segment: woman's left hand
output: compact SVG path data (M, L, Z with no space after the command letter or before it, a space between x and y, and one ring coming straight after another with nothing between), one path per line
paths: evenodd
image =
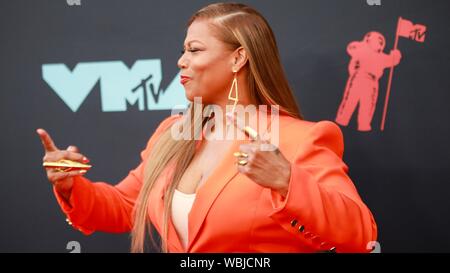
M261 139L256 135L250 144L240 144L240 150L234 153L238 170L256 183L264 187L273 189L284 197L286 197L288 190L291 173L291 164L284 156L277 147L267 141ZM243 130L243 128L236 126L238 129Z

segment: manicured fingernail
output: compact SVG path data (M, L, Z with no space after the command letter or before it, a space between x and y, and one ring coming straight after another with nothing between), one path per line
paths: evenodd
M84 174L88 171L84 170L80 170L79 172L80 174Z
M89 159L85 157L84 156L82 160L84 161L82 162L87 162L85 163L89 162Z

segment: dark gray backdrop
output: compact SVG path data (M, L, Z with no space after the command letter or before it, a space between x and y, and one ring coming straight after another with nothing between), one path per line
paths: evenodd
M1 129L0 252L68 252L65 245L72 240L80 241L82 252L126 252L129 248L129 235L99 233L86 237L66 224L41 166L43 151L34 129L45 127L62 149L71 144L79 146L95 166L86 177L117 184L139 161L139 153L157 125L170 111L141 111L131 106L126 112L101 112L98 83L77 112L72 112L42 79L41 66L47 63L65 63L71 68L79 62L121 60L130 66L138 59L161 58L163 67L162 87L166 87L178 71L176 64L185 34L185 24L190 14L211 1L81 0L81 6L69 6L65 0L11 0L0 2L0 109ZM348 55L345 48L350 41L359 40L370 30L378 30L386 36L388 50L393 47L395 31L398 16L427 25L429 30L424 45L401 38L399 46L404 58L395 71L385 132L380 132L379 128L386 89L387 71L380 81L380 94L373 124L374 132L358 133L354 116L349 127L342 128L345 136L345 160L350 168L350 174L363 198L373 212L379 228L379 239L383 252L448 252L450 245L449 166L450 109L449 47L449 1L401 0L381 0L381 6L368 6L365 0L334 1L330 0L279 1L255 0L241 1L255 7L268 19L277 37L282 60L306 119L316 121L325 119L333 120L347 80Z

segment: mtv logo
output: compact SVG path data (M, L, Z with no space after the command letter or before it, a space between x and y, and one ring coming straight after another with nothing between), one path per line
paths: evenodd
M415 41L423 43L425 40L426 30L426 26L422 25L415 25L415 29L410 32L410 39L415 40Z
M54 64L42 64L42 76L44 80L72 111L76 112L95 86L98 81L100 81L101 102L103 112L118 112L127 110L127 103L131 105L136 105L140 111L147 110L169 110L175 107L180 108L186 107L188 102L185 97L183 88L179 81L179 74L174 78L165 90L161 89L160 85L162 78L161 60L157 59L139 60L135 62L133 66L129 68L121 61L90 62L78 63L71 72L64 63Z
M404 19L400 17L398 22L397 33L398 36L414 40L418 42L422 43L426 40L425 39L427 28L425 25L418 24L414 24L412 21Z

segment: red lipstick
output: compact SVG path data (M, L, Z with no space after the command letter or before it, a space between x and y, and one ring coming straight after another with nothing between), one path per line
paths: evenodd
M190 79L191 81L191 78L187 76L183 75L181 75L180 78L180 83L183 85L189 81Z

